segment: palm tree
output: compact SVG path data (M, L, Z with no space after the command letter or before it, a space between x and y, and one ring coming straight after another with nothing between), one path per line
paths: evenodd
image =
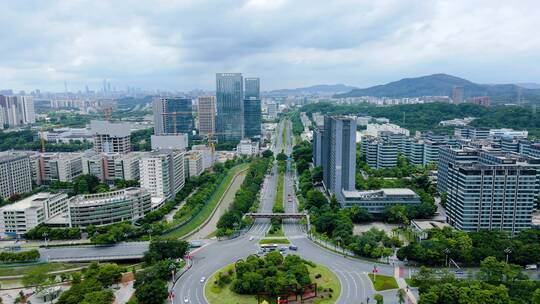
M406 293L404 289L400 288L399 290L398 288L397 294L398 302L401 304L405 303Z

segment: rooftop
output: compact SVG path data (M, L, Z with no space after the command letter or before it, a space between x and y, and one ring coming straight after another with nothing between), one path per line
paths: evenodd
M31 196L18 201L12 204L0 208L0 210L5 211L22 211L34 207L41 207L43 202L47 200L56 196L60 196L63 194L57 194L45 192L41 192Z

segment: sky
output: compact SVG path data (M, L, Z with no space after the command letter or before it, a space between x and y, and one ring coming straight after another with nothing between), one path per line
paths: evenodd
M70 91L81 90L86 84L92 90L100 89L104 78L119 90L128 86L152 89L185 91L195 89L215 89L215 72L241 72L247 77L261 77L261 90L302 87L310 85L342 83L359 87L366 87L405 78L437 73L447 73L481 83L501 83L540 82L540 0L503 1L495 0L451 0L447 1L425 0L238 0L126 1L122 0L106 1L93 0L39 1L3 1L0 22L0 89L64 91L64 80Z

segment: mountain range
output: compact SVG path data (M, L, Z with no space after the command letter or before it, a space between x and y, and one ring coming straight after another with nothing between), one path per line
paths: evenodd
M540 103L540 88L535 88L528 83L528 86L512 84L478 84L462 78L446 74L435 74L413 78L407 78L381 85L374 86L362 89L358 88L345 93L333 95L338 98L368 96L398 98L429 96L452 96L453 87L460 86L464 88L464 97L486 96L490 96L494 102L508 103L517 101L520 93L522 100L535 103Z
M357 88L341 84L336 84L332 85L317 85L306 87L291 89L281 89L265 92L266 95L275 96L291 96L314 95L331 95L349 92Z

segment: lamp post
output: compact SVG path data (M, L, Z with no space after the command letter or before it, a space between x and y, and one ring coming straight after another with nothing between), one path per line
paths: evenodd
M508 264L509 259L509 255L513 252L512 251L510 248L506 248L504 251L506 255L506 264Z
M175 274L176 266L173 261L169 266L170 271L171 269L171 274L172 278L171 282L170 297L171 303L174 303L174 293L173 295L174 290Z
M47 236L48 238L48 233L44 232L42 236L44 237L45 245L46 249L48 246L48 240Z
M445 266L448 267L449 265L448 260L448 256L450 252L451 251L447 248L446 247L443 251L445 255L445 264L446 262Z
M149 239L151 243L152 237L152 233L153 231L150 227L147 231L148 235L149 233Z

